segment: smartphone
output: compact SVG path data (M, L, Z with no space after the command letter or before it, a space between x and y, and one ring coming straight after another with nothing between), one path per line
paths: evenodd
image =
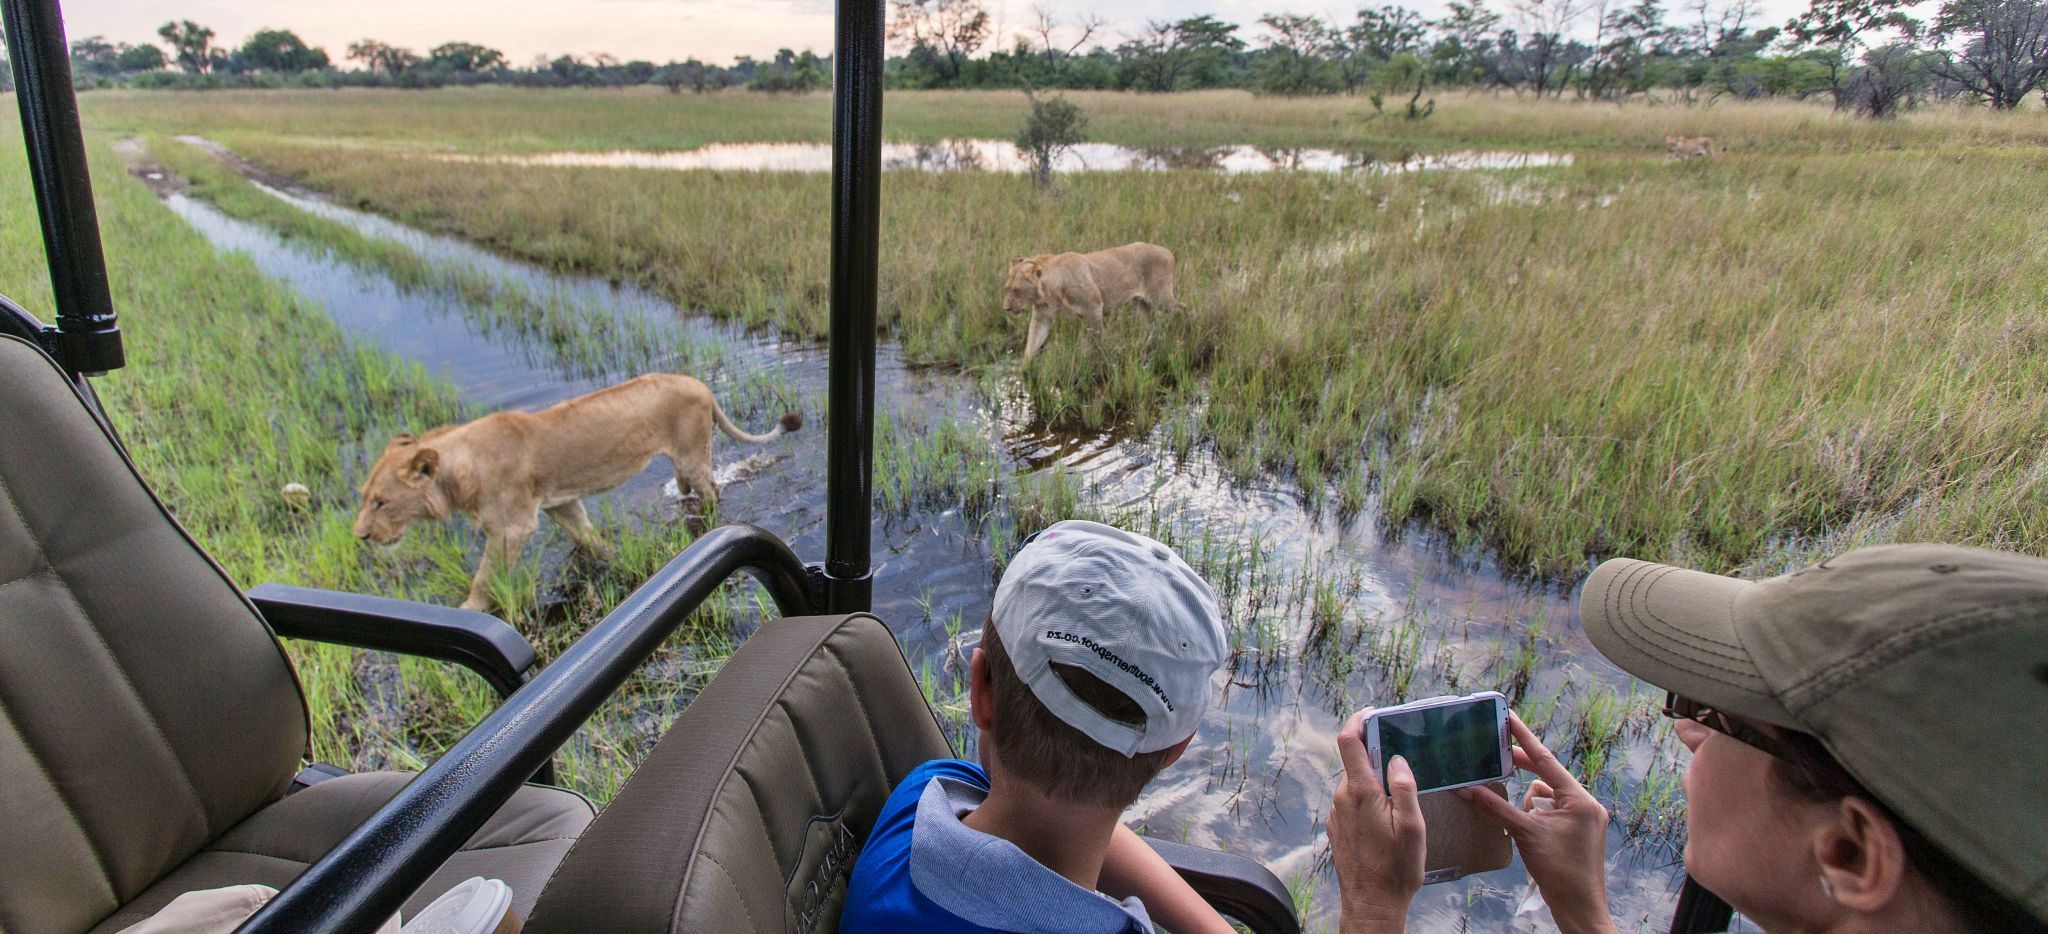
M1364 741L1372 763L1386 785L1387 761L1396 755L1405 759L1415 776L1420 794L1504 780L1513 770L1508 734L1508 706L1502 693L1487 691L1463 697L1443 696L1376 710L1364 722Z

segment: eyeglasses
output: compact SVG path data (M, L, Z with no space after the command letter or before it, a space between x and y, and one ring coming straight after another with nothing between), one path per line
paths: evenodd
M1700 702L1668 692L1662 714L1668 718L1692 720L1777 758L1789 758L1788 746L1763 730Z

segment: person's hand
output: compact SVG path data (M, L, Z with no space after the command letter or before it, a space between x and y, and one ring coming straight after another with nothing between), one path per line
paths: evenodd
M1564 933L1615 931L1608 907L1605 887L1604 849L1608 816L1607 811L1570 773L1517 716L1510 712L1510 727L1517 745L1511 752L1516 766L1535 775L1520 810L1494 794L1475 788L1458 788L1455 793L1500 822L1513 838L1528 872Z
M1338 735L1338 750L1346 772L1337 787L1327 822L1327 835L1340 889L1342 931L1346 934L1403 930L1408 908L1424 877L1426 832L1413 774L1406 762L1397 756L1388 763L1387 793L1372 766L1363 741L1362 726L1369 709L1348 719Z

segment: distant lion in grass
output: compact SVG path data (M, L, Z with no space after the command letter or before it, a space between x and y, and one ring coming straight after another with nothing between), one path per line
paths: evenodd
M352 529L357 538L383 545L396 544L416 518L444 519L457 510L473 518L486 531L487 545L462 608L486 611L490 604L488 586L495 569L517 562L543 511L565 528L580 549L604 551L580 499L615 487L634 477L659 453L671 460L680 489L697 492L707 513L716 505L718 490L711 466L712 427L741 442L762 443L802 427L800 413L786 413L772 431L756 436L738 429L720 408L707 385L691 377L656 372L561 402L539 412L499 411L464 424L437 427L418 437L402 433L389 442L362 487L363 502Z
M1175 257L1168 248L1142 241L1089 253L1069 252L1018 257L1010 265L1004 289L1003 310L1015 313L1032 312L1023 361L1028 366L1046 340L1055 317L1063 313L1079 317L1099 330L1103 325L1103 311L1134 301L1148 309L1186 310L1175 296Z
M1707 136L1691 137L1667 135L1667 159L1680 159L1688 162L1698 158L1718 158L1719 151L1713 138Z

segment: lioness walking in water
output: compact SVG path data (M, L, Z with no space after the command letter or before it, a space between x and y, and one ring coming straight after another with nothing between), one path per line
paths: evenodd
M503 410L461 425L437 427L418 437L402 433L389 442L362 488L363 502L352 529L358 538L385 545L398 543L411 522L420 518L445 519L453 510L464 513L485 528L487 545L462 608L480 610L489 608L488 584L495 569L517 561L543 510L566 529L578 547L596 552L603 548L581 502L582 497L612 489L639 473L659 453L671 460L680 489L697 492L707 513L719 497L710 461L713 425L737 441L759 444L802 427L800 413L786 413L775 428L762 435L747 434L732 423L702 381L686 376L656 373L570 399L535 413Z
M1175 296L1175 258L1170 250L1152 243L1134 242L1123 246L1087 253L1043 254L1016 258L1008 269L1002 307L1012 313L1032 311L1023 362L1028 366L1046 340L1054 318L1063 313L1081 318L1097 329L1103 327L1103 311L1134 301L1150 309L1185 310Z

